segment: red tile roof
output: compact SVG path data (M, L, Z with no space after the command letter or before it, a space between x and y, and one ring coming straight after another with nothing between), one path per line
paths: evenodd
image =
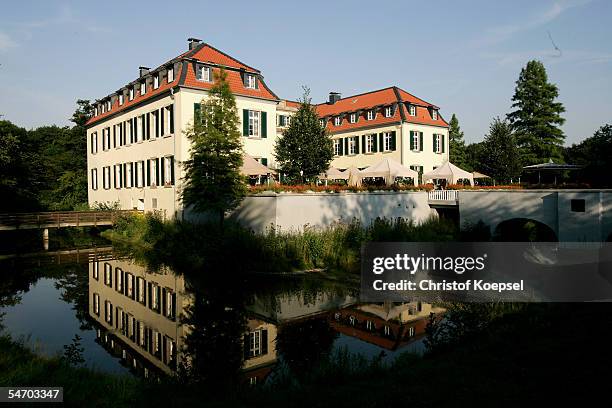
M438 107L419 98L397 87L389 87L383 89L343 98L333 104L323 103L316 106L319 116L328 118L327 129L332 133L347 131L364 127L376 126L397 123L402 120L401 108L403 111L404 121L411 123L431 125L445 127L449 126L438 112L438 117L435 121L431 115L431 109L438 109ZM391 117L384 117L384 107L393 105L397 104L401 109L396 109ZM410 116L406 103L415 105L417 109L417 116ZM350 112L359 112L358 120L355 124L348 121ZM367 111L376 107L376 117L372 120L367 120ZM343 113L342 123L335 127L333 118Z
M209 82L200 81L196 79L195 66L190 61L196 60L213 65L213 72L223 66L228 74L228 81L234 94L277 101L278 97L270 90L259 75L260 71L247 65L215 48L206 43L202 43L193 49L183 53L159 67L151 72L157 71L170 63L183 61L187 62L187 69L183 76L183 64L179 63L174 75L174 81L169 84L163 82L157 90L149 86L145 95L140 95L137 80L135 86L136 90L134 99L130 102L126 96L123 106L119 106L117 97L110 110L89 119L86 125L91 125L119 112L127 109L165 91L174 86L187 86L200 89L210 89L213 84ZM244 86L240 70L258 75L258 89L249 89Z

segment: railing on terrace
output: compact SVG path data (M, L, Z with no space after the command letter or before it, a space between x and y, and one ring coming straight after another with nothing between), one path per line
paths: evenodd
M0 214L0 230L28 229L47 228L75 227L84 226L100 226L113 225L120 215L138 212L134 210L120 210L116 211L79 211L57 212L19 213L14 213Z
M451 204L456 204L458 195L457 194L457 190L433 190L428 192L428 200L431 202L445 202Z

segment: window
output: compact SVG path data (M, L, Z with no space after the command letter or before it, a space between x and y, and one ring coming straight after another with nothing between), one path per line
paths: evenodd
M392 142L393 144L392 140L393 138L391 132L386 132L384 133L383 134L383 150L386 151L390 151L393 149Z
M159 87L159 74L157 74L153 76L153 89L158 89Z
M291 117L286 115L279 115L279 125L280 127L284 127L289 126L291 121Z
M173 105L168 105L164 110L166 118L165 123L166 128L167 126L167 136L173 135L174 131L174 120L173 109Z
M409 112L410 116L416 116L416 106L411 104L410 106L409 104Z
M99 280L99 263L96 261L92 263L93 271L92 270L93 277L95 280Z
M126 168L125 174L126 176L125 180L126 182L124 187L129 188L133 187L133 163L127 163L125 164Z
M356 137L350 137L348 141L348 153L349 155L353 155L357 154L357 142Z
M101 107L101 113L105 113L105 104L102 104Z
M99 316L100 314L100 298L99 294L95 293L93 295L93 312L97 315Z
M263 348L267 346L262 343L268 339L266 339L267 335L264 330L255 330L257 331L250 332L248 337L248 357L251 358L259 356L265 354Z
M170 83L174 81L174 68L172 67L168 67L167 72L167 82Z
M367 115L367 120L373 120L375 117L375 112L372 108L372 110L368 110Z
M351 113L350 116L350 123L356 123L357 121L357 114L355 113Z
M126 296L130 297L130 298L134 299L134 277L131 273L127 272L125 278L126 276Z
M114 187L117 189L123 187L122 178L122 166L121 164L118 164L114 165Z
M585 212L585 200L583 199L572 199L570 202L572 212Z
M146 281L141 277L137 277L136 282L137 301L145 306L146 302Z
M433 120L437 120L438 116L438 113L436 109L432 109L432 118Z
M433 151L436 153L442 153L444 152L443 139L443 135L439 134L434 134L433 137Z
M165 303L166 307L164 312L165 316L172 319L175 315L174 305L175 305L174 297L174 293L171 290L167 289L165 291Z
M365 153L370 153L374 152L374 141L375 135L371 134L370 135L366 135L365 140Z
M111 146L111 136L110 127L108 127L103 130L103 150L109 150Z
M149 180L151 187L155 187L159 184L158 175L158 166L157 168L158 163L158 159L151 159L150 162L150 180Z
M145 173L144 161L138 161L140 162L136 162L136 187L140 188L144 187L144 171Z
M408 335L409 337L413 337L415 334L415 328L413 327L409 327L408 331Z
M156 311L159 311L159 293L160 289L158 285L152 282L150 291L151 295L150 304L149 303L150 308Z
M97 169L95 168L93 169L91 169L91 186L92 190L97 190L98 188L98 182Z
M119 97L119 105L123 105L124 101L124 97L123 93L120 93L118 99Z
M249 122L248 128L249 134L247 135L254 137L258 137L259 135L260 121L260 112L258 111L249 110L248 114Z
M134 87L131 87L129 90L129 99L131 102L134 98Z
M257 88L256 87L256 80L255 76L251 74L247 74L246 77L246 82L245 84L246 88L253 89Z
M342 117L338 116L334 118L334 125L336 126L340 126L341 124L341 118Z
M341 139L334 139L334 155L339 156L341 153Z
M198 67L197 74L197 79L202 81L211 82L211 68L208 66L202 65Z
M422 151L421 140L421 132L414 131L410 131L410 136L411 150L416 151Z
M387 107L386 106L384 111L385 117L391 117L393 113L393 108L390 106Z
M122 293L123 291L123 270L119 268L115 268L115 287L117 291Z
M110 111L112 107L111 101L109 101L111 100L107 101L107 111Z
M110 189L110 166L105 166L107 167L103 167L103 188L106 189Z
M94 116L98 116L98 110L97 105L94 109Z
M324 128L326 127L326 120L324 119L320 119L320 126Z
M112 324L113 319L112 318L113 313L112 304L109 300L105 301L105 320L108 324Z
M91 153L93 154L97 153L98 147L97 132L93 132L91 135Z
M172 185L174 181L173 178L174 169L173 168L174 162L174 158L173 156L169 156L164 158L164 185Z
M140 83L140 95L145 95L147 90L146 87L146 80Z

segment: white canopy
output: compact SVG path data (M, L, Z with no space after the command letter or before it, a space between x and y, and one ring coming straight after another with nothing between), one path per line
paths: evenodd
M349 185L358 187L361 186L362 176L361 172L357 167L353 166L350 167L343 171L343 174L347 177Z
M418 181L418 173L411 169L402 165L393 159L385 158L380 162L361 171L361 177L380 177L384 178L387 185L390 185L394 183L396 177L409 177L413 179L414 185L417 185Z
M474 177L472 173L466 171L461 169L450 162L446 162L446 163L432 171L427 173L423 173L423 180L426 181L437 179L445 179L450 184L456 184L459 179L465 179L469 180L471 185L474 186Z
M330 167L327 171L320 175L319 178L325 180L340 180L338 179L346 180L349 178L349 174L346 173L334 167Z
M240 170L241 174L248 176L264 176L270 174L275 174L276 172L259 162L249 155L243 153L243 163Z

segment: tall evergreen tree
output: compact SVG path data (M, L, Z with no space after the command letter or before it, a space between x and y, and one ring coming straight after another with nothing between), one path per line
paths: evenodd
M191 207L198 212L212 212L218 214L220 224L223 223L225 212L236 207L244 196L246 192L245 178L241 175L240 171L243 161L236 102L227 81L227 73L223 70L215 74L215 83L209 92L209 97L197 106L193 124L184 132L191 143L190 159L183 163L185 173L181 198L184 204Z
M309 88L304 88L304 92L299 109L292 118L289 127L284 131L282 136L277 142L275 148L275 155L278 165L283 173L291 180L310 181L320 174L328 169L330 161L333 157L333 143L326 130L321 124L315 108L311 103L310 92Z
M566 120L560 116L565 110L562 104L554 101L558 96L558 89L556 85L549 83L545 68L541 61L532 60L522 69L519 78L516 83L516 87L512 106L515 110L508 114L507 117L516 136L522 160L524 165L536 164L546 162L550 159L557 161L562 161L563 144L565 137L560 127Z
M579 172L582 179L594 187L612 187L612 180L609 178L612 173L612 124L607 124L602 126L590 137L577 144L567 148L565 152L565 157L569 163L583 165L584 169Z
M490 127L489 134L485 136L481 160L483 168L482 170L499 182L507 182L517 178L521 173L522 168L519 153L514 135L510 126L507 121L504 121L496 117Z
M470 170L467 160L466 153L466 148L463 136L464 135L460 128L459 122L455 114L453 114L449 124L449 148L450 162L463 169Z

